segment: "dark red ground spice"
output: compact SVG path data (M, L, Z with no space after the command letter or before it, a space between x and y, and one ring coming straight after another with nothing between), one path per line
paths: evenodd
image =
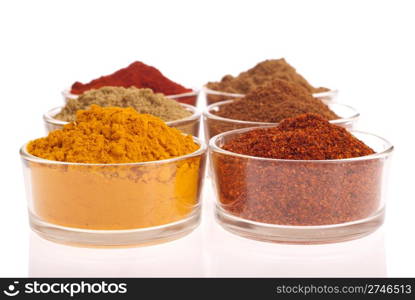
M160 93L167 95L176 95L190 92L193 91L167 78L157 69L138 61L135 61L125 68L123 68L109 75L102 76L87 83L76 82L71 86L71 94L80 94L91 89L97 89L104 86L130 87L133 86L139 88L151 88L153 92ZM177 100L181 102L195 105L195 97L188 97Z
M224 146L223 149L233 152L248 155L259 157L282 159L305 160L322 160L351 158L373 154L373 150L357 139L344 128L331 124L318 115L312 114L305 114L294 118L284 120L276 127L253 130L242 135Z
M247 155L260 157L288 159L288 161L280 160L264 160L225 155L217 152L211 153L217 190L221 207L227 212L250 220L267 223L286 225L321 225L341 223L365 218L376 212L380 207L383 161L379 159L343 161L332 161L336 159L358 157L373 154L373 150L357 139L343 128L333 125L316 115L304 115L283 121L275 128L251 130L226 143L222 148L229 151ZM306 160L320 160L319 162Z

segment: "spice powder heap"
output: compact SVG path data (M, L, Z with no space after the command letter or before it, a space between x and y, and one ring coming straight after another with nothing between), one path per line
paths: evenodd
M310 93L315 93L327 91L329 89L320 87L316 88L309 84L301 75L296 72L295 68L288 64L284 58L278 59L266 60L259 63L254 67L246 71L241 73L236 77L229 75L224 76L220 82L209 82L206 86L213 90L231 93L247 94L259 86L260 86L276 79L284 80L295 83L301 86Z
M171 161L143 164L129 164L135 162L143 162L156 161L185 155L196 151L199 147L190 136L183 135L179 130L169 127L161 120L150 115L140 114L131 108L101 107L93 105L88 111L78 111L76 122L65 125L63 129L52 132L45 138L38 139L29 143L27 151L35 156L54 161L97 164L65 164L31 161L26 162L30 173L32 198L31 213L44 222L68 227L95 230L114 230L133 229L164 225L187 218L198 206L201 179L205 159L203 154L186 157Z
M314 114L305 114L294 118L284 120L276 127L253 130L246 133L233 140L224 146L223 149L237 153L259 157L279 159L308 160L323 160L352 158L374 154L373 150L348 132L345 128L333 125L319 116Z
M181 85L172 81L164 76L160 71L153 67L145 64L139 61L135 61L125 68L119 70L109 75L98 78L86 84L78 82L76 82L72 85L71 92L73 94L79 94L92 89L97 89L106 86L132 87L143 88L150 88L157 93L162 93L166 95L175 95L190 92L193 90L184 87Z
M275 80L265 85L257 88L242 98L221 106L219 111L213 113L221 117L237 120L260 122L264 122L277 123L284 119L306 113L315 113L329 120L338 119L340 118L322 102L314 97L306 90L297 84L283 80Z
M383 159L355 160L342 160L345 159L371 155L374 151L352 135L345 129L332 124L317 115L307 114L282 121L276 128L261 128L242 133L223 145L223 149L235 153L258 157L277 159L273 160L256 159L215 152L211 154L220 206L226 211L242 218L259 222L284 225L323 225L343 223L368 217L378 211L381 206L381 194Z
M187 154L195 151L198 147L189 135L184 135L177 129L168 127L162 120L147 114L140 114L131 108L123 108L111 107L103 108L93 104L89 110L82 110L77 112L76 122L68 124L61 130L52 131L47 137L38 139L29 143L28 150L32 155L51 160L81 163L124 163L149 161L165 159Z
M70 122L74 121L78 110L86 109L93 104L94 104L104 107L112 106L121 107L131 107L138 111L139 113L150 114L160 118L164 121L171 121L186 118L192 114L176 101L168 98L162 94L158 93L153 93L152 89L140 89L133 87L128 88L118 87L103 87L96 90L87 91L75 99L69 99L61 112L53 117L59 120Z

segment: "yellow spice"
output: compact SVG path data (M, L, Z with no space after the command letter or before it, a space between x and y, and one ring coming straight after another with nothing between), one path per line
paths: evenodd
M27 162L31 173L32 205L32 212L43 221L63 226L87 229L104 230L135 229L161 225L181 220L190 215L198 204L199 187L203 170L204 156L200 155L164 163L103 165L45 164L34 162ZM81 162L127 162L139 160L145 161L173 157L196 151L199 146L195 144L190 136L184 136L180 131L168 127L151 116L138 114L134 110L124 109L116 109L108 116L108 108L93 107L91 111L85 111L78 114L79 124L68 124L63 130L54 131L46 138L37 140L28 145L28 149L31 154L50 159ZM108 141L97 141L99 135L112 139L112 144ZM133 132L138 132L139 127L141 131L138 137L133 137ZM109 127L102 125L108 121L112 122ZM71 134L82 133L75 139ZM101 153L96 153L100 146L102 149ZM145 141L151 145L141 145Z

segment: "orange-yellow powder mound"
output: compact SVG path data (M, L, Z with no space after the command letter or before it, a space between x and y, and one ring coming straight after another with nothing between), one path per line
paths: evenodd
M27 149L29 153L35 156L49 160L80 163L128 163L160 160L185 155L196 151L199 147L190 135L185 135L177 129L168 127L161 119L147 114L140 114L132 108L102 107L93 104L90 109L78 111L76 121L67 125L62 129L51 132L47 137L38 139L30 142Z

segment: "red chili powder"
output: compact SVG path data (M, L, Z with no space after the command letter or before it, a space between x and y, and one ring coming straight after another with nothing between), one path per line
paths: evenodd
M283 120L278 126L264 129L256 129L243 134L229 143L224 145L223 149L233 152L252 156L279 159L308 160L322 160L351 158L373 154L374 151L352 135L344 128L330 123L319 115L313 114L304 114L297 117Z
M75 82L71 88L71 94L80 94L91 89L97 89L104 86L114 86L127 88L133 86L139 88L151 88L156 93L162 93L166 95L175 95L193 91L192 90L172 81L166 77L157 69L151 66L145 64L139 61L135 61L125 68L119 70L111 74L97 78L88 83Z
M375 152L343 128L331 124L317 115L306 114L281 122L276 128L256 129L241 134L223 145L223 149L236 153L259 157L271 158L276 160L265 160L235 156L213 151L211 155L220 207L229 213L250 220L266 223L286 225L317 225L336 224L365 218L377 212L381 205L383 159L357 160L343 160L333 161L333 159L353 158L372 154Z

